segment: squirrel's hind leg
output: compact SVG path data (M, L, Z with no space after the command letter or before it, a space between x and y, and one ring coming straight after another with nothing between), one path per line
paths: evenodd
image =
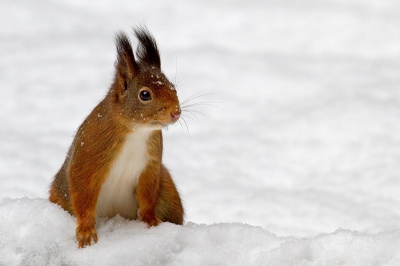
M182 225L184 220L183 218L184 214L184 211L180 197L176 187L167 169L162 165L161 168L160 179L160 183L159 198L157 203L156 212L157 217L164 222L170 222L175 224Z
M64 173L62 168L57 174L55 178L50 187L49 196L49 201L50 201L57 204L67 211L72 215L74 215L70 200L69 189L68 182L65 175L65 171Z

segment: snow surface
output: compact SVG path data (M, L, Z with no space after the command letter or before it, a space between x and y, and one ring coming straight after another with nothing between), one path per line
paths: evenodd
M400 265L400 2L393 0L331 0L163 1L55 1L3 0L0 9L0 138L0 265ZM186 210L186 224L182 226L164 224L148 230L143 223L116 218L98 221L99 243L79 251L74 237L75 219L46 200L49 184L63 161L77 127L105 94L111 82L115 57L114 35L117 30L132 32L131 27L144 22L158 40L164 72L176 85L181 102L196 94L202 96L193 100L195 113L185 113L189 132L178 124L165 131L164 160L180 189Z

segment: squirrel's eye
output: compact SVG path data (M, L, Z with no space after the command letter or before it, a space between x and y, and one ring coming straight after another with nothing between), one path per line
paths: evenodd
M140 90L139 96L142 101L150 101L152 99L151 96L150 92L146 90L142 90L141 92Z

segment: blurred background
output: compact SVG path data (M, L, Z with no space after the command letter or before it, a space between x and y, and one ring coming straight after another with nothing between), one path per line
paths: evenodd
M0 5L0 198L11 197L46 198L49 184L61 165L78 126L107 92L113 78L115 57L114 36L119 29L132 34L132 26L145 24L154 35L160 48L163 72L176 84L181 101L192 98L188 104L193 111L185 114L185 122L170 127L164 131L164 162L171 171L184 200L187 221L206 224L239 222L259 226L279 236L312 236L342 228L372 233L400 228L400 3L394 0L370 1L349 0L221 1L129 1L3 0Z

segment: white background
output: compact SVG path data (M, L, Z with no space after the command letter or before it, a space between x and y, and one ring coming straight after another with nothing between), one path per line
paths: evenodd
M396 1L334 1L314 0L260 1L42 1L4 0L0 7L0 199L0 223L6 236L0 240L4 254L2 263L10 265L55 263L97 265L119 259L120 265L129 265L134 257L137 265L235 265L269 263L273 265L333 265L342 263L352 265L398 264L400 239L400 3ZM195 112L184 114L188 127L177 124L164 131L164 162L170 170L179 189L185 205L187 226L164 225L148 230L140 223L116 218L98 223L100 243L82 251L77 251L74 240L75 220L46 201L50 182L62 163L77 128L92 109L105 95L113 78L115 57L114 34L120 29L132 35L132 26L145 23L158 41L164 73L176 84L181 102L192 96L200 96L192 101ZM170 248L172 231L177 241L186 240L179 249ZM136 250L148 240L150 249L138 256ZM112 247L129 245L131 252ZM154 253L154 243L160 243L160 253ZM38 251L38 240L47 252ZM154 257L156 261L149 262L146 257ZM77 252L86 252L83 259ZM121 231L120 237L112 233Z

